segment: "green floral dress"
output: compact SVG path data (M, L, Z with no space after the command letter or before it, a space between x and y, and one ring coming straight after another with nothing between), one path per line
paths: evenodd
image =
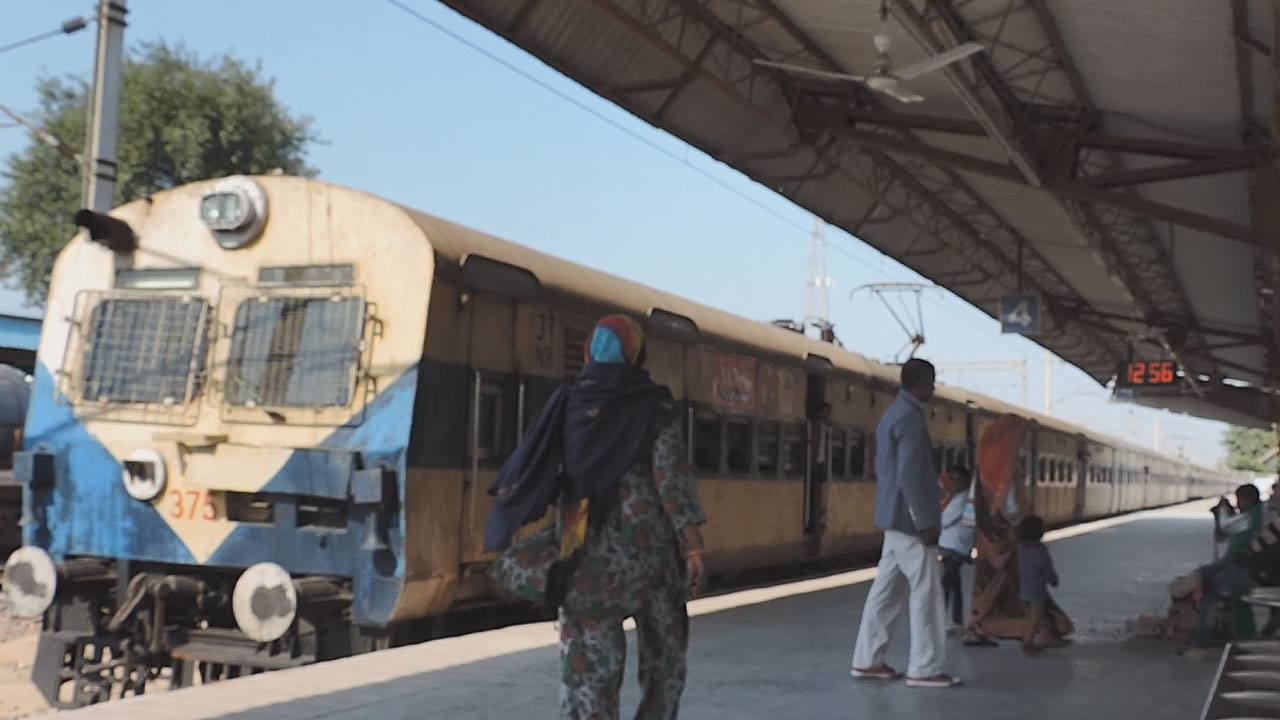
M620 481L618 500L609 517L589 533L567 594L559 610L562 681L560 697L562 718L612 720L617 716L627 646L621 622L628 617L635 617L639 647L639 673L643 696L636 718L676 718L686 672L685 656L688 636L686 575L679 529L706 521L686 459L679 421L665 427L655 442L651 457L632 466ZM545 588L546 568L558 553L559 528L551 525L503 553L495 564L494 575L502 585L528 600L539 601Z

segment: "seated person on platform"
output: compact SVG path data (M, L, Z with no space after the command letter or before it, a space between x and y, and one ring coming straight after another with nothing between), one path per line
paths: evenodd
M1263 525L1263 509L1257 487L1249 484L1239 486L1235 492L1237 512L1233 513L1225 500L1213 509L1218 530L1229 538L1225 558L1214 563L1200 567L1194 575L1203 588L1203 598L1192 637L1192 647L1201 648L1208 646L1211 631L1210 623L1217 599L1239 599L1257 584L1252 572L1258 569L1259 559L1250 547L1258 537ZM1251 609L1240 604L1237 609L1236 631L1243 636L1252 636L1255 632Z

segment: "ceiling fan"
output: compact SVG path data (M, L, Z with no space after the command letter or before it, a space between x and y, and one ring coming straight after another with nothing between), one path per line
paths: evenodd
M888 19L887 1L882 0L880 7L881 31L872 38L877 54L872 76L862 76L822 70L792 64L756 59L754 64L778 69L791 73L827 80L856 82L906 103L921 102L925 98L906 87L904 83L939 69L984 49L982 43L968 42L908 66L895 69L888 53L893 41L884 29Z

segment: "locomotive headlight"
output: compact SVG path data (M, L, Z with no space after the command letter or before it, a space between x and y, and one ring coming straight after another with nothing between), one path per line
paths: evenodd
M166 478L165 466L162 458L154 449L142 448L132 453L123 463L122 481L127 493L132 497L141 501L150 501L159 495L165 486Z
M14 552L5 563L3 573L3 590L9 606L14 614L20 617L33 618L40 617L52 604L57 586L57 572L52 558L42 549L32 546L25 546Z
M283 636L295 619L298 606L297 590L289 573L277 564L265 562L250 566L235 583L232 599L232 611L237 624L247 637L258 642L270 642Z
M260 186L249 178L234 176L219 181L200 201L199 210L200 219L209 227L219 245L225 249L236 249L244 247L256 240L261 231L267 216L266 196Z

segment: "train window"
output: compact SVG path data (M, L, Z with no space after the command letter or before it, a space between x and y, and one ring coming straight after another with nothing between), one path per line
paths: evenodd
M481 382L478 401L479 416L475 428L476 432L475 445L477 457L481 464L487 467L502 462L500 457L503 437L502 424L504 410L503 394L501 386L491 381Z
M843 478L846 474L847 456L847 434L845 430L840 428L829 428L828 444L830 455L829 467L831 477Z
M1048 481L1047 466L1046 458L1039 458L1039 466L1038 479L1039 483L1044 483Z
M708 411L699 411L695 414L694 423L694 461L695 469L702 472L719 472L721 455L721 425L719 415Z
M359 296L260 297L246 300L237 306L228 361L225 395L227 403L235 406L258 407L343 407L351 403L364 333L364 301Z
M940 473L944 459L943 452L943 448L940 446L936 446L933 450L932 456L933 468L935 474Z
M751 471L752 449L752 425L750 420L745 418L730 418L727 423L726 434L727 446L726 461L728 472L735 474L747 474Z
M469 426L466 420L473 405L471 370L465 366L424 358L418 367L418 391L415 399L414 416L408 453L408 463L415 467L462 469L467 465L469 454Z
M848 458L850 473L854 478L860 478L867 474L866 467L867 443L867 437L862 431L854 430L849 433Z
M80 388L82 399L91 402L184 405L198 393L204 378L209 305L201 299L164 297L148 299L105 298L94 307L85 326L84 350Z
M784 475L788 477L804 477L807 471L807 446L805 441L803 425L790 422L783 427L783 467Z
M757 458L757 469L759 474L763 476L773 476L777 475L779 456L779 423L772 421L761 421L758 427Z

